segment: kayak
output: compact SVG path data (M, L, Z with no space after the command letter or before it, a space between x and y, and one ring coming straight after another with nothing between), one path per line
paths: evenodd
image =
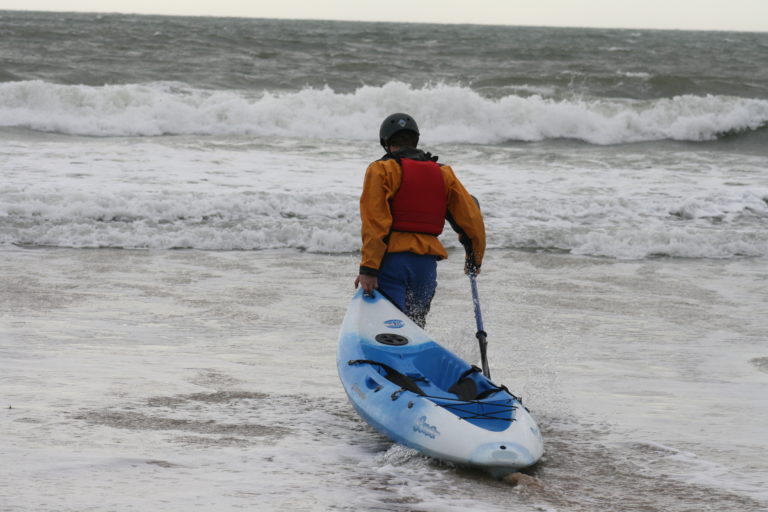
M405 445L433 458L482 469L499 478L535 464L543 454L543 441L539 427L520 399L503 386L498 386L483 375L481 370L463 360L439 344L376 290L369 296L359 289L353 297L340 330L337 358L338 373L347 395L360 416L371 426L395 442Z

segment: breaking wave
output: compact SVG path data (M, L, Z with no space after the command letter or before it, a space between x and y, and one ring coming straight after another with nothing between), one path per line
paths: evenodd
M538 141L557 138L577 139L594 144L613 144L661 140L706 141L760 129L768 124L768 101L727 96L700 96L688 95L652 100L570 98L558 100L537 95L527 97L512 95L494 99L485 97L470 88L441 84L418 88L399 82L391 82L381 87L364 86L351 93L338 93L329 88L307 88L297 92L214 91L192 88L182 83L158 82L148 84L91 86L54 84L42 81L0 83L0 126L82 136L149 136L190 134L203 135L247 135L267 137L295 137L321 139L368 139L377 132L379 119L393 111L409 111L421 121L428 143L463 143L496 144L511 141Z

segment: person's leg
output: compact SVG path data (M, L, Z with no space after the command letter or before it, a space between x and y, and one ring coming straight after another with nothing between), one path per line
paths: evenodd
M406 299L407 277L402 260L401 253L387 253L384 257L380 266L378 276L378 290L399 309L404 312L406 308Z
M436 274L437 258L433 256L411 254L407 267L409 271L408 285L406 288L406 303L405 310L407 315L420 327L424 328L426 323L426 317L430 310L431 302L433 298L437 287Z
M436 287L436 268L437 258L429 255L418 255L407 252L401 253L388 253L384 258L380 267L378 276L379 290L394 304L418 325L424 327L426 318Z

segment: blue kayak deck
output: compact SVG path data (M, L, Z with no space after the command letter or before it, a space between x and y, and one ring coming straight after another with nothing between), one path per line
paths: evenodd
M393 394L393 400L399 399L399 393L409 391L430 400L460 418L489 431L504 431L514 419L515 411L519 404L516 398L505 388L497 386L484 377L480 371L434 342L428 342L410 346L392 347L361 343L362 359L349 362L356 365L369 366L376 374L369 373L364 385L370 390L376 391L382 387L386 379L401 386L401 390Z

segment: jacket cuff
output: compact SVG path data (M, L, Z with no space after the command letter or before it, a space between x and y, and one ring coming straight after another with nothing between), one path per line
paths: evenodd
M364 266L360 266L359 270L359 274L364 275L372 276L373 277L377 277L378 275L378 269L375 269L370 267Z

